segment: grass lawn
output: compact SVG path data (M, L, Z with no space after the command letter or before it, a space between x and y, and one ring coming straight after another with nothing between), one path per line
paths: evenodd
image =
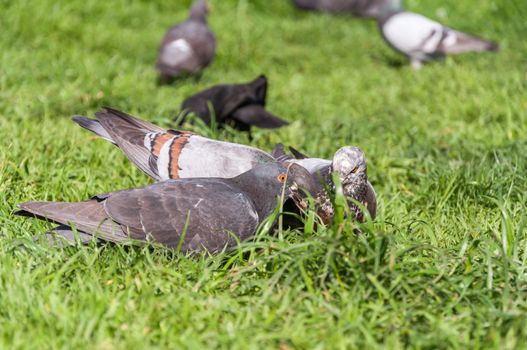
M502 49L498 54L468 54L450 58L416 72L383 42L373 21L297 11L285 0L214 0L209 23L219 39L216 59L199 80L187 79L174 86L157 87L154 65L159 40L169 25L184 18L189 1L80 1L23 0L2 2L0 49L0 348L127 349L163 348L178 349L256 349L473 348L518 349L527 347L527 114L527 1L408 0L407 7L451 26L499 41ZM147 184L149 180L116 149L70 122L73 114L91 115L106 104L167 127L185 96L216 83L249 81L263 72L271 79L267 109L293 123L279 131L256 130L252 140L231 130L213 131L194 126L193 130L207 136L250 144L270 151L277 141L294 146L311 155L329 158L341 145L359 145L368 156L370 180L378 192L379 214L375 222L363 225L361 235L354 234L354 223L337 222L331 227L281 232L273 238L263 234L257 242L244 244L237 252L210 257L184 257L168 250L107 245L53 249L32 242L30 237L51 227L45 222L12 216L17 203L30 200L79 201L97 193Z

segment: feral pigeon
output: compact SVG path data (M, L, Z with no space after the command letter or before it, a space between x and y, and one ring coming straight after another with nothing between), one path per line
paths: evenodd
M366 207L372 219L376 217L376 211L377 207L376 198L376 194L372 186L368 180L367 173L367 166L366 159L363 152L357 147L346 146L339 149L334 155L332 163L332 170L337 173L341 182L344 194L348 199L348 203L351 211L354 215L356 220L363 222L364 220L363 212L355 202L356 201ZM350 197L354 201L349 201Z
M362 17L376 17L379 15L382 4L387 0L294 0L295 5L299 8L306 10L312 10L335 13L349 13L355 16Z
M32 216L59 224L50 234L60 236L67 240L71 240L75 238L74 229L79 233L79 238L85 242L92 236L105 241L120 242L131 239L139 241L149 241L159 243L171 248L180 248L182 252L203 251L216 252L235 246L237 241L243 241L253 236L259 224L273 213L280 198L291 198L298 206L305 208L306 204L302 190L312 193L318 192L320 188L305 169L295 164L283 164L276 162L258 166L234 178L201 178L170 180L159 182L140 188L107 193L82 202L69 203L63 202L28 202L19 205L19 215Z
M468 52L495 51L499 49L496 43L454 30L419 14L403 10L400 0L390 0L383 8L382 13L378 18L379 27L383 37L393 48L407 56L410 60L411 64L414 69L419 69L423 62L441 58L447 55Z
M160 74L161 80L166 82L173 78L185 73L197 73L210 64L214 56L216 44L215 36L210 30L207 25L206 17L208 13L208 8L207 3L203 0L199 0L194 2L190 10L190 15L187 20L170 28L165 35L160 46L156 67Z
M282 144L278 144L273 151L273 156L280 161L293 161L307 169L310 173L320 175L327 185L334 186L331 175L334 171L339 177L345 197L346 197L351 211L354 215L355 219L362 222L364 218L362 211L356 202L361 204L368 209L371 218L374 219L376 216L377 203L375 190L368 180L367 171L367 164L365 156L360 148L351 146L346 146L339 149L334 155L332 161L316 158L310 158L291 147L289 147L295 159L286 153Z
M218 125L229 123L236 128L244 131L248 131L252 125L262 128L277 128L288 124L287 122L273 115L265 110L266 99L268 82L266 76L262 75L250 82L241 84L227 84L217 85L200 92L186 99L182 104L182 109L184 114L193 113L204 121L207 125L211 125L213 118Z
M106 107L96 114L96 121L79 115L73 118L76 123L118 146L135 165L148 175L158 181L170 179L198 177L235 177L259 165L276 161L272 156L256 148L238 144L219 141L206 138L186 131L166 130L148 122L133 117L125 113Z
M304 168L318 181L320 176L328 185L332 185L331 173L336 170L342 183L354 186L358 183L351 180L356 178L357 171L370 187L368 191L375 198L373 189L367 181L366 162L363 154L358 148L346 147L336 153L333 161L324 159L302 157L299 152L294 151L298 159L284 153L282 144L277 146L272 155L253 147L210 139L184 131L167 130L119 111L106 107L96 114L96 119L77 116L72 119L84 128L91 131L119 147L133 163L148 175L158 181L170 179L200 177L234 177L253 168L258 165L280 161L299 164ZM375 205L369 194L369 202L364 204L370 211L371 216L375 218ZM362 197L355 197L352 188L348 186L344 194L361 202Z

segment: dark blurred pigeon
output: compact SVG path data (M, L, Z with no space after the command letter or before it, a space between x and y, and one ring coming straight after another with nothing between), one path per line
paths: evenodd
M284 199L291 198L299 206L305 209L306 204L302 190L312 193L320 192L320 186L316 184L306 170L295 164L283 164L276 162L258 166L234 178L201 178L168 180L140 188L107 193L86 201L73 203L59 202L28 202L19 205L19 215L34 216L60 224L49 235L58 235L67 240L74 240L77 229L81 241L86 242L91 236L105 241L122 242L130 239L160 243L170 248L180 248L184 252L205 250L211 252L217 252L235 246L237 241L243 241L253 236L259 224L273 213L280 198ZM50 242L57 240L50 237Z
M159 72L163 82L167 82L171 79L186 73L197 73L210 64L214 56L216 44L215 36L210 30L207 25L206 17L208 13L208 7L206 1L202 0L195 1L190 10L190 15L187 20L170 28L165 35L161 44L157 61L156 68Z
M338 150L333 160L304 157L297 151L292 150L297 158L285 153L281 144L276 147L272 155L253 147L210 139L184 131L167 130L119 111L107 107L96 114L96 119L77 116L72 119L84 128L111 142L121 149L132 162L148 175L158 181L170 179L200 177L235 177L259 165L278 161L299 164L309 172L317 182L320 177L329 185L333 187L331 173L336 170L342 183L357 186L351 180L360 169L359 175L364 173L368 187L365 158L361 151L352 147L345 147L341 150L351 150L341 154ZM366 205L370 211L371 216L375 217L375 204L370 198ZM352 188L348 187L344 194L361 202L362 198L353 196ZM319 201L323 207L325 199L320 196ZM368 192L374 195L373 187ZM351 170L347 164L355 165ZM350 171L355 169L355 173Z
M467 52L496 51L500 48L496 43L489 41L454 30L419 14L413 13L402 9L401 0L390 0L383 8L381 15L378 18L378 23L383 37L393 48L407 56L410 60L411 64L414 69L419 69L424 62L441 58L449 54L455 54Z
M262 128L277 128L288 124L287 122L273 115L265 110L266 99L268 83L267 78L263 75L250 82L241 84L227 84L217 85L200 92L186 99L182 104L182 109L184 114L192 113L201 118L207 125L211 125L213 117L218 125L229 123L234 127L241 130L249 131L250 127L254 126Z
M355 16L362 17L376 17L379 15L382 5L388 0L294 0L295 5L301 9L312 10L335 13L349 13Z

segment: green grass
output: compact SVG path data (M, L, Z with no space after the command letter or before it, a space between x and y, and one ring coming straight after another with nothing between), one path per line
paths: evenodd
M522 1L496 1L412 0L407 7L457 28L499 41L503 50L497 54L470 54L454 57L415 72L380 39L375 22L296 11L287 1L214 0L210 23L218 38L217 58L199 80L187 79L174 86L156 87L153 67L160 38L169 24L184 18L189 1L79 1L24 0L2 3L0 45L0 340L0 348L81 348L92 349L197 348L261 349L466 348L527 349L527 136L527 26L527 4ZM314 156L329 157L342 145L360 145L368 157L370 179L378 192L379 216L355 235L352 222L336 222L332 227L283 232L273 238L264 234L255 242L244 244L237 252L211 257L185 257L166 250L108 245L52 249L31 242L30 237L51 227L45 222L12 216L17 203L29 200L81 200L100 192L143 185L149 182L116 148L80 129L68 119L73 114L91 115L106 104L167 127L184 97L215 83L248 81L263 72L270 78L268 109L294 123L278 131L255 130L253 140L231 131L193 130L222 139L251 144L269 151L279 140Z

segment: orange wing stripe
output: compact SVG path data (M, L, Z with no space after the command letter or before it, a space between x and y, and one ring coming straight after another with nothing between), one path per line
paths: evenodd
M170 153L170 164L169 162L170 178L172 179L176 179L180 176L178 174L180 169L178 164L180 155L184 147L188 142L189 137L193 134L189 133L182 133L181 135L175 138L171 146Z
M157 157L158 157L162 148L164 144L173 138L175 136L168 133L164 133L156 135L153 141L153 146L151 150L153 154Z

